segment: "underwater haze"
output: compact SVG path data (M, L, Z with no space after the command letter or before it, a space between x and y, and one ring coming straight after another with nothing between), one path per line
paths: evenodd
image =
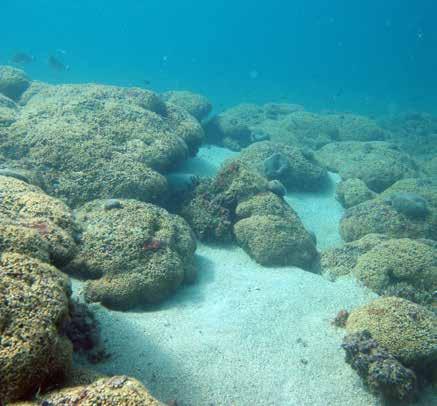
M155 90L187 88L213 95L217 107L238 101L264 102L273 100L298 102L314 108L359 110L370 113L385 112L390 109L435 110L437 89L436 68L437 29L435 25L436 3L431 0L411 1L407 0L367 1L325 0L272 0L268 2L244 0L228 0L205 2L200 0L170 1L128 0L121 2L113 0L76 1L26 0L2 0L1 11L4 18L0 29L1 47L0 62L5 64L14 52L25 51L35 56L36 62L28 71L36 78L53 82L100 82L124 85L142 85L148 80ZM54 75L44 64L47 56L57 50L66 50L65 60L72 69L61 75Z
M91 406L437 406L437 0L183 0L0 0L0 381L0 406Z

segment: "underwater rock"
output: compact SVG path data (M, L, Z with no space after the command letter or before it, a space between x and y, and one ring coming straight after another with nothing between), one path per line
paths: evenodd
M338 277L350 274L355 266L360 255L364 254L377 245L389 237L379 234L368 234L362 238L355 241L349 242L340 247L336 247L330 248L322 252L320 261L321 265L322 273L330 279L334 280Z
M413 178L419 175L417 165L411 157L398 149L393 145L382 141L366 142L361 142L352 141L348 142L337 142L326 145L315 153L317 160L327 167L330 171L338 172L343 180L354 178L362 179L368 188L375 192L382 192L397 181L406 178Z
M329 114L325 116L326 120L338 129L338 141L382 141L388 139L391 135L389 131L383 128L375 121L368 117L349 113L343 113Z
M377 341L373 339L369 331L364 330L344 336L342 347L346 354L346 361L355 370L368 386L371 391L375 393L380 393L387 399L405 402L411 401L415 397L417 390L417 378L414 371L403 366L396 358L383 348L380 345Z
M98 200L88 203L77 210L76 219L83 232L78 255L64 270L68 273L92 280L87 282L84 294L89 302L99 302L110 308L125 310L136 306L161 302L173 293L184 281L192 282L194 274L194 253L196 245L192 230L182 218L154 205L133 200L121 200L122 208L115 210L105 210L105 200Z
M35 394L39 388L61 382L65 377L71 365L72 347L68 339L60 333L59 326L67 319L68 311L69 279L57 269L48 264L22 254L8 252L0 254L0 374L1 378L0 393L0 399L7 403Z
M3 228L5 233L2 244L15 252L29 253L33 255L30 251L34 250L38 258L45 259L48 253L50 261L59 266L63 266L74 257L77 248L73 237L76 233L76 229L71 211L63 202L44 193L39 187L31 185L12 177L0 176L0 187L2 198L0 202L0 218L3 224ZM28 230L20 230L21 227Z
M87 384L73 385L65 388L57 389L39 396L40 400L27 403L30 406L79 405L118 405L141 406L164 406L164 404L153 398L143 385L140 382L133 378L122 375L121 376L103 377Z
M268 190L280 197L284 197L287 193L287 191L285 187L279 180L275 179L268 182Z
M14 122L17 116L18 110L16 104L12 100L0 93L0 128L9 126Z
M339 183L336 188L336 196L337 200L341 203L343 207L348 208L352 207L356 205L372 199L378 195L369 189L365 183L361 179L350 178Z
M427 202L422 196L412 193L396 193L391 196L389 201L396 210L401 213L406 215L407 217L416 218L422 218L426 217L429 211Z
M273 153L272 155L265 159L263 163L264 169L264 174L269 180L274 179L280 179L283 175L289 168L289 164L288 160L285 156L280 153Z
M391 204L386 203L382 198L370 200L347 209L342 218L340 224L340 233L343 239L347 242L357 240L363 237L367 234L377 233L386 235L394 238L435 238L437 231L437 223L435 219L430 221L427 219L412 219L394 209Z
M72 344L74 352L77 352L85 355L90 363L97 363L109 356L105 351L101 338L98 324L93 313L88 305L74 300L70 300L69 307L69 318L64 324L62 328L62 333L68 337Z
M246 164L258 173L270 180L275 179L279 180L287 189L295 191L312 191L320 189L327 180L327 175L326 170L313 160L311 154L298 148L282 144L266 141L253 144L243 150L237 159Z
M248 126L241 122L237 118L229 117L223 113L213 117L205 123L204 128L207 143L214 144L228 148L234 151L238 151L247 146L252 142L252 133Z
M188 91L168 91L161 94L161 98L166 102L174 104L184 109L198 120L201 121L208 116L212 109L212 105L208 99L205 96Z
M436 367L437 355L437 316L422 306L416 304L404 299L393 297L383 297L352 311L346 323L346 329L348 333L352 333L367 330L377 342L404 365L410 368L417 368L423 370L427 368L432 369Z
M0 66L0 93L13 100L17 101L25 90L30 86L30 80L27 76L22 70L9 66Z
M264 131L262 130L252 130L251 135L251 139L252 143L266 141L270 140L270 135Z
M391 239L382 241L358 257L356 264L352 270L353 274L366 286L380 294L384 293L390 286L396 285L402 282L408 285L419 293L422 292L430 294L437 289L437 248L423 240L401 239Z
M43 175L49 193L66 200L70 205L75 206L97 198L132 198L157 203L166 199L167 187L166 180L159 172L166 172L189 157L195 155L203 139L203 131L197 120L184 110L172 104L163 102L155 93L135 88L123 88L99 85L62 85L58 86L42 86L33 93L22 108L15 122L8 127L7 136L0 141L0 149L14 145L14 156L25 161Z
M264 266L287 265L297 266L310 271L318 258L318 254L313 238L303 225L298 216L290 206L275 194L269 193L262 193L254 196L238 205L236 209L237 221L234 226L234 233L239 244L247 253L259 263Z
M107 199L104 205L104 209L107 210L111 210L124 208L120 200L118 199Z

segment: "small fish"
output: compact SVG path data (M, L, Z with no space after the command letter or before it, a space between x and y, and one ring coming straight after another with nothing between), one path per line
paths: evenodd
M49 56L48 60L48 64L52 69L56 71L61 72L69 70L69 66L65 64L55 57L53 56Z
M14 54L11 59L11 62L15 64L22 65L28 64L34 61L34 57L24 52L18 52Z
M143 82L143 85L147 86L151 85L152 81L151 83L151 80L145 79L141 82Z

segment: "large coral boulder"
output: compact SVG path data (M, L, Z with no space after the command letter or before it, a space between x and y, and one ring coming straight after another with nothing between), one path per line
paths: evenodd
M77 211L76 218L82 230L78 256L66 267L66 272L80 275L85 278L93 278L86 284L86 296L89 301L98 302L111 308L128 309L137 305L156 303L162 301L175 291L183 281L192 281L194 274L194 253L196 246L194 238L188 225L182 218L154 205L133 200L98 200L86 204Z
M9 98L13 100L17 101L25 90L29 87L30 81L26 74L22 70L9 66L0 66L0 93Z
M341 220L340 227L340 233L343 239L347 242L357 240L363 237L367 234L375 233L384 234L394 238L398 237L403 238L435 238L437 230L436 225L433 220L431 223L428 218L412 218L394 208L390 201L386 201L382 199L373 199L347 209Z
M106 405L152 406L164 406L164 404L152 397L146 389L140 382L133 378L125 376L113 376L100 378L92 382L85 384L71 386L53 391L40 396L41 401L37 401L16 403L15 406L57 405L79 405L83 406Z
M255 143L244 149L238 158L241 161L246 163L260 174L264 176L269 180L276 179L282 182L289 190L300 191L317 190L326 182L327 176L326 170L319 165L313 158L312 154L303 151L298 148L283 144L266 141Z
M67 277L51 265L21 254L10 252L3 252L0 257L0 401L8 403L26 396L30 396L46 385L62 381L71 365L72 349L71 343L60 332L61 327L68 317L68 304L69 286Z
M367 330L377 342L407 367L418 367L422 370L426 365L435 366L437 359L437 317L430 311L421 306L404 299L393 297L384 297L352 311L346 323L348 333Z
M358 178L365 182L369 189L375 192L381 192L400 179L417 177L419 173L416 162L408 155L400 150L392 144L380 141L368 142L363 142L352 141L348 142L339 142L331 143L326 145L316 152L316 158L331 171L338 172L343 179Z
M314 240L311 235L305 228L298 216L282 199L271 193L264 193L255 196L239 204L236 210L237 217L241 219L234 224L234 231L237 242L247 253L259 263L266 266L285 265L291 265L301 267L305 269L312 269L318 256Z
M72 259L76 252L75 236L76 230L71 211L63 202L46 194L42 189L11 176L0 176L0 216L2 232L1 243L3 247L13 247L13 251L35 255L39 258L46 260L47 254L50 261L57 265L62 266Z
M66 199L71 205L77 205L96 198L121 197L153 202L161 201L166 195L166 180L159 172L166 171L197 152L203 136L203 131L197 120L184 110L172 104L163 102L155 93L146 90L97 85L63 85L59 86L42 86L29 97L15 122L8 127L7 135L0 143L0 150L12 159L19 160L24 166L37 170L44 176L50 194Z
M348 208L352 207L364 202L372 199L376 197L376 193L370 190L364 182L361 179L352 178L345 180L341 181L336 187L336 196L337 200L341 203L343 207Z
M417 290L432 293L437 289L437 245L431 241L419 241L408 239L392 239L380 242L367 252L358 257L356 265L352 271L365 285L378 293L382 293L389 287L401 283L409 285Z
M161 98L165 101L176 105L182 108L187 111L198 120L201 121L208 116L212 109L212 105L208 99L204 96L199 94L188 91L168 91L161 94Z

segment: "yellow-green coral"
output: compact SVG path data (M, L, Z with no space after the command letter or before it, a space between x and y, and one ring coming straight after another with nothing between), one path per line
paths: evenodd
M129 308L136 305L159 302L168 296L186 279L192 279L194 253L196 246L194 238L188 224L181 218L153 205L133 200L118 200L116 205L107 205L108 201L98 200L86 204L77 211L77 220L82 228L81 242L78 256L68 266L65 270L83 277L97 279L88 283L86 289L86 297L92 301L99 301L110 307L119 308Z
M31 257L16 253L4 252L0 257L0 398L3 402L7 402L28 396L47 384L57 382L63 379L71 364L72 349L71 344L67 339L59 334L60 327L67 317L68 309L69 282L67 277L54 267Z
M437 358L437 318L432 312L421 306L400 298L392 297L384 297L352 311L346 323L346 328L348 332L367 330L377 342L406 366L412 366L423 367L428 364L435 365Z
M110 378L101 378L92 383L82 385L63 388L38 397L38 400L26 402L15 403L14 406L34 406L44 404L63 405L100 406L112 406L116 405L137 406L164 406L164 404L153 398L140 382L133 378L125 376L114 376Z

